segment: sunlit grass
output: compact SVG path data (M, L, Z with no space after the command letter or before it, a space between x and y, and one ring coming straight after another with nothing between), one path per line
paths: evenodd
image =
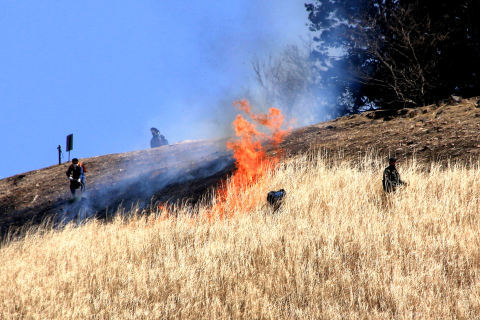
M111 224L91 221L79 227L28 235L24 240L13 242L0 248L0 318L75 319L85 318L112 319L288 318L327 319L360 318L462 318L471 319L480 317L480 221L479 217L480 171L478 167L467 168L460 166L443 167L433 164L425 170L413 163L400 165L399 172L410 185L391 197L385 196L381 189L381 177L384 164L368 158L356 163L338 160L333 166L319 157L302 156L285 162L249 189L229 199L235 199L233 217L211 221L203 218L212 210L204 205L194 217L189 208L178 208L178 219L134 214L129 218L116 218ZM275 215L265 202L267 192L282 188L287 192L286 202ZM250 210L242 210L242 202Z

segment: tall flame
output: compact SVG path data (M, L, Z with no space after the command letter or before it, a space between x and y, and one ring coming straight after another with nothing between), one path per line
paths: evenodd
M236 211L246 212L255 207L261 199L265 199L264 194L256 194L250 197L240 197L255 183L262 181L265 183L264 177L270 170L274 168L279 161L278 155L267 157L267 154L262 145L262 142L270 142L274 146L278 146L291 129L281 129L284 125L285 119L280 110L272 107L267 114L256 114L251 111L252 108L247 100L244 99L239 101L234 102L234 106L245 114L251 121L247 120L242 114L238 114L233 123L237 139L233 141L228 141L226 145L228 149L232 150L236 168L229 180L216 190L216 201L212 208L206 213L206 218L210 221L217 218L221 219L233 216ZM170 215L166 204L160 204L158 208L162 216L168 217ZM267 132L261 131L257 129L257 125L263 126Z
M254 183L258 181L274 167L279 161L278 157L268 157L262 145L262 141L270 141L273 145L277 145L283 141L284 137L288 134L289 130L282 129L285 119L280 110L272 107L267 114L256 114L251 111L252 109L247 99L234 102L234 106L250 118L252 123L239 114L234 121L233 125L237 139L234 141L227 142L227 148L233 150L233 156L235 160L236 170L227 184L217 191L217 202L210 213L210 217L217 215L222 219L225 215L230 216L237 210L247 211L256 205L255 200L239 203L239 194L243 192ZM260 125L267 129L268 133L257 130L257 125Z
M254 179L264 172L264 166L267 159L266 154L261 143L264 140L270 140L274 145L278 145L283 139L289 130L282 130L281 127L285 120L283 115L279 109L271 107L268 114L255 114L251 111L251 107L247 100L243 99L234 103L235 107L242 111L253 120L252 124L239 113L233 123L236 135L239 139L227 142L227 148L233 150L237 170L234 176L238 179L239 177L249 180ZM270 135L257 130L255 123L263 126L270 131ZM275 164L279 159L270 157L269 162Z

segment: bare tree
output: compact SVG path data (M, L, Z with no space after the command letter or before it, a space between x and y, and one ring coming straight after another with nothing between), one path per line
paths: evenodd
M345 54L333 63L333 68L321 73L323 83L327 82L336 85L339 96L344 97L345 112L359 112L370 106L391 109L420 106L436 102L449 96L454 93L470 97L480 94L480 20L476 18L480 9L480 2L472 0L444 1L359 0L313 0L306 4L310 22L309 28L314 34L315 47L312 54L319 62L328 61L329 48L341 48L345 50Z
M351 36L355 38L356 42L349 50L349 55L362 55L363 63L359 64L355 63L350 65L352 80L362 84L366 93L373 93L372 96L383 97L378 101L383 107L398 106L412 106L423 105L429 101L431 93L439 84L440 79L437 72L440 51L443 43L449 39L449 32L441 32L433 27L429 18L419 19L415 15L411 7L401 7L387 15L386 13L365 17L359 22L363 27L353 29ZM377 94L380 90L382 94Z
M305 48L301 49L295 45L290 45L276 57L271 56L265 60L257 58L252 61L252 66L255 76L256 81L260 87L262 96L266 104L278 106L290 115L296 112L295 108L300 108L299 104L312 103L315 98L314 92L318 87L315 82L314 69L312 62L309 58L309 52L308 44L305 44Z

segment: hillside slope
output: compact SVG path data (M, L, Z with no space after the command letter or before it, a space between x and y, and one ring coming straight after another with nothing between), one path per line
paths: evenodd
M88 215L106 216L108 208L114 212L119 205L128 207L139 202L147 205L155 194L155 201L175 201L203 193L219 179L218 175L225 175L231 170L233 163L230 152L225 149L225 140L182 143L151 149L118 154L114 154L82 159L87 169L87 190L81 202L70 203L69 183L65 174L69 163L54 166L13 176L0 181L0 235L4 234L11 226L21 226L28 222L35 224L47 217L54 217L58 220L68 220L81 209L86 209Z
M407 108L392 112L388 111L370 111L357 115L342 117L332 121L326 122L296 130L285 142L283 147L291 153L301 153L313 148L324 149L329 153L334 154L340 151L348 158L355 158L372 149L381 156L395 156L401 160L415 156L420 163L427 163L433 160L443 163L450 161L460 161L466 163L477 160L480 153L480 103L478 98L464 99L460 103L434 105L413 109Z
M477 97L453 104L433 105L415 109L403 109L394 113L382 111L371 111L358 115L344 117L293 131L280 146L285 156L303 153L313 149L324 150L332 155L341 152L343 157L353 159L373 150L382 157L395 156L402 161L413 156L420 162L427 163L433 160L444 162L457 160L463 162L477 161L480 151L480 110ZM82 159L87 167L87 200L80 206L86 206L91 214L104 216L121 204L127 207L138 201L147 205L152 201L195 201L211 187L232 171L233 165L231 154L225 147L225 140L183 143L152 149ZM12 226L21 226L28 222L37 223L46 217L54 216L68 220L71 213L79 209L78 205L71 206L68 200L70 196L65 174L68 164L62 164L13 176L0 181L0 237ZM268 152L275 155L279 150L269 147Z

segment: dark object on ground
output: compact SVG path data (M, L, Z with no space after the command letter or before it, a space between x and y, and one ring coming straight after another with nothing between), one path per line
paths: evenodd
M277 211L280 207L283 202L283 200L286 195L286 193L284 189L281 189L277 191L270 191L267 196L267 202L273 207L274 211Z
M151 129L152 137L150 144L151 144L151 148L159 147L164 145L168 145L168 141L164 136L160 134L160 131L156 128L152 127Z

